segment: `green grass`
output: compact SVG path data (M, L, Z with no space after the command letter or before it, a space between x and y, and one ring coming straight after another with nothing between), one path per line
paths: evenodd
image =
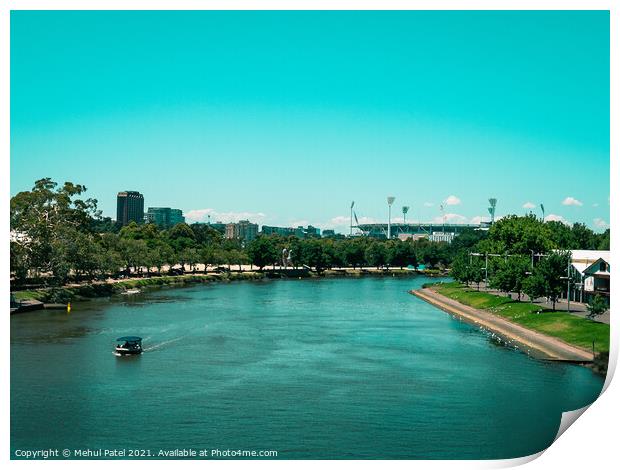
M21 291L17 291L13 292L14 296L16 300L28 300L32 299L42 301L44 301L45 296L45 292L38 290L25 290Z
M443 295L466 305L479 309L483 309L530 329L547 335L556 337L568 343L590 350L594 340L596 352L609 352L610 329L609 325L573 315L565 311L553 311L540 305L516 301L509 298L478 291L455 282L432 285L432 289Z

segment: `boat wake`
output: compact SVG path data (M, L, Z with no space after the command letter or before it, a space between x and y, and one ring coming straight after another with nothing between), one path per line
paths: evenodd
M176 342L181 340L187 337L189 335L185 335L176 338L158 343L148 347L144 348L143 349L144 352L149 352L157 350Z

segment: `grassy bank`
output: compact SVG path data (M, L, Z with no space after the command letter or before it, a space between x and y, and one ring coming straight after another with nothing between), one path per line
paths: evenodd
M482 309L530 329L551 336L556 337L570 344L586 349L591 350L594 340L596 353L609 352L610 330L609 325L573 315L565 311L554 311L536 304L516 301L509 298L478 291L456 282L442 283L429 285L430 288L443 295L473 308Z

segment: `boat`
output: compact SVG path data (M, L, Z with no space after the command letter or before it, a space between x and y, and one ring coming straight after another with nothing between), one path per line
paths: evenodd
M133 289L129 289L120 293L123 295L129 295L138 294L141 292L140 289L134 288Z
M115 354L118 356L122 356L137 355L142 354L143 351L141 342L143 338L135 336L125 336L123 337L117 338L117 344L115 348Z

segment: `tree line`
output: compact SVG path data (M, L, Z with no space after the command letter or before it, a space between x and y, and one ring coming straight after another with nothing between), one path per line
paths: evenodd
M552 302L554 311L557 301L569 287L573 290L580 279L580 274L571 268L571 253L567 250L580 249L590 249L609 250L609 229L602 234L597 234L582 224L576 223L571 227L558 222L544 222L532 215L521 217L512 215L501 219L492 225L486 238L457 253L452 264L451 274L457 280L466 284L474 283L479 288L482 281L488 281L488 287L507 293L516 293L519 301L524 293L531 299L546 297Z
M248 243L226 238L208 224L179 224L165 230L153 224L131 224L121 227L102 217L95 199L83 197L87 187L69 182L60 185L49 178L37 180L31 191L20 192L11 198L10 216L11 230L10 257L12 277L19 283L34 278L47 283L62 284L71 279L100 279L132 273L141 274L175 273L174 265L196 271L197 265L239 267L250 264L259 268L280 264L284 247L290 251L293 266L307 266L319 272L334 267L417 267L420 263L430 268L452 269L453 277L464 282L481 283L486 274L494 285L501 290L523 293L557 292L557 286L552 288L538 280L553 278L566 263L553 249L609 249L609 230L598 235L581 223L569 227L557 222L544 223L532 216L523 217L511 216L499 220L487 231L468 229L459 234L451 244L430 241L425 238L413 240L382 240L365 237L300 239L293 236L262 235ZM473 252L501 254L502 258L492 257L489 266L482 266L483 258L469 255ZM535 259L532 276L532 253Z
M291 252L291 263L295 266L307 266L320 272L333 267L394 266L403 268L423 263L430 267L447 268L453 256L453 250L447 243L434 243L425 239L403 242L396 240L378 240L361 237L346 239L281 237L277 235L261 236L247 243L234 239L228 239L208 224L179 224L165 230L153 224L131 224L120 227L101 217L96 199L84 198L86 187L68 182L61 186L49 178L37 180L31 191L20 192L11 199L11 234L10 255L12 275L18 283L34 278L47 283L61 284L74 279L99 279L131 273L140 274L174 273L187 267L194 272L197 265L239 267L250 264L262 270L265 266L280 264L284 247Z

